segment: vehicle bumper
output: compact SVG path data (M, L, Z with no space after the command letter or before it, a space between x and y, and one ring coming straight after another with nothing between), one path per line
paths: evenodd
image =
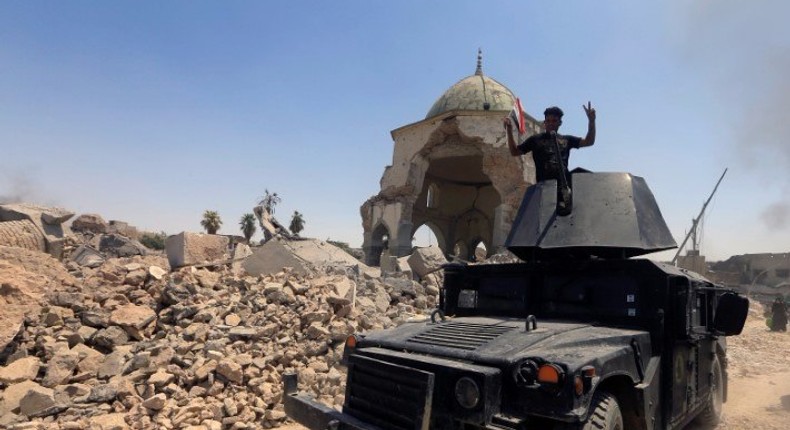
M297 393L297 375L293 373L284 373L283 378L284 388L283 401L286 414L300 424L312 430L379 430L378 427L373 426L318 402L308 395Z

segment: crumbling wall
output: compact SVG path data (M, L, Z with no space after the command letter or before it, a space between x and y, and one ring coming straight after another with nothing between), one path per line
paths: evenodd
M15 221L10 221L0 222L0 245L23 248L25 249L46 252L46 244L44 236L30 220L19 220Z
M63 224L75 214L62 208L55 208L23 203L10 204L0 205L0 221L4 222L15 221L28 221L37 230L38 234L25 233L29 236L21 241L27 242L38 240L39 235L43 238L45 245L45 251L56 258L61 258L63 255L67 237L71 235L70 229ZM16 227L6 227L10 229L14 229L15 233L23 233Z
M423 225L428 225L443 242L440 246L448 256L456 245L468 255L478 243L483 242L490 255L500 250L504 243L527 186L534 183L535 169L531 157L514 157L510 155L501 121L504 113L488 111L447 114L394 130L392 135L395 142L392 165L386 168L381 180L381 192L364 203L361 208L365 236L363 246L366 256L366 263L376 265L381 251L380 226L387 225L389 239L388 246L390 255L398 257L410 254L412 234ZM452 181L430 174L435 163L460 158L474 160L475 168L459 167ZM436 207L427 207L427 193L430 186L441 192ZM540 130L538 122L528 121L528 129L522 139Z

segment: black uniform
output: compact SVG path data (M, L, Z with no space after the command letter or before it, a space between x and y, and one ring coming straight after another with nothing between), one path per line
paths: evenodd
M550 179L559 180L560 168L555 154L556 149L552 135L548 132L544 132L530 137L518 146L519 150L523 155L531 151L536 169L536 178L538 182ZM565 170L566 178L570 149L573 148L579 148L582 139L576 136L556 134L557 141Z
M786 331L786 327L788 322L787 317L787 306L785 302L780 299L776 299L772 306L772 325L771 329L774 331Z

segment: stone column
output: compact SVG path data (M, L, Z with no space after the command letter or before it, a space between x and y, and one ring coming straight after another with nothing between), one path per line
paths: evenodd
M398 257L406 256L411 254L412 246L411 239L412 235L411 234L413 227L412 222L402 218L398 224L397 232L395 232L396 238L390 238L390 248L391 255Z

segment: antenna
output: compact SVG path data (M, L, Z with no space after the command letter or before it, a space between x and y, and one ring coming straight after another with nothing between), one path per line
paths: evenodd
M678 257L680 253L684 248L689 238L693 235L693 239L692 243L695 250L697 249L697 242L696 231L698 224L702 217L707 206L716 192L719 185L728 171L728 168L725 169L721 176L717 182L712 192L708 198L703 205L701 210L698 216L692 220L692 225L691 229L684 239L682 243L679 247L677 252L671 261L671 264L675 264Z

